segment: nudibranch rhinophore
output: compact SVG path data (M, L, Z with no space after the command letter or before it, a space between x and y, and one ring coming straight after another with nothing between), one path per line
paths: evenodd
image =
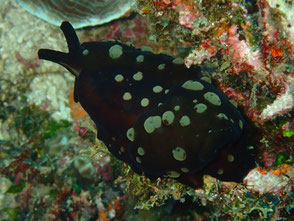
M238 109L234 106L224 94L202 77L200 68L194 65L189 69L185 67L182 59L176 58L161 54L154 54L148 51L134 48L118 42L109 41L105 42L88 42L80 44L74 29L69 22L62 22L61 29L65 36L69 49L68 53L44 49L40 49L38 53L40 59L44 59L60 64L69 70L75 76L74 97L75 102L80 102L81 106L85 109L97 126L98 133L97 137L105 143L109 150L114 156L130 165L135 172L146 176L152 179L159 177L170 177L192 187L199 187L203 185L203 175L207 174L222 180L240 182L250 169L255 166L253 158L247 153L245 121Z

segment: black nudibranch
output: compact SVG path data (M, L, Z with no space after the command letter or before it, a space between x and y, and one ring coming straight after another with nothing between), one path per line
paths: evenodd
M200 187L203 182L203 175L207 174L222 180L239 182L254 166L254 161L246 151L246 140L245 121L238 109L230 103L229 99L213 85L203 80L200 68L196 66L187 69L181 59L137 49L117 42L87 42L80 44L77 35L69 22L63 22L61 28L67 41L69 53L65 53L46 49L39 49L39 58L57 63L68 69L75 77L74 99L85 109L96 124L98 132L98 138L102 140L113 155L130 165L133 170L150 178L169 177L176 179L183 183L193 187Z

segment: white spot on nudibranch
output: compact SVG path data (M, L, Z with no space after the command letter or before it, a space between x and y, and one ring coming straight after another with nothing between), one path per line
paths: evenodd
M114 46L110 47L109 51L109 55L112 59L116 59L120 57L123 53L122 46L115 44L117 45L112 45Z
M184 59L179 57L177 58L175 58L172 62L175 64L184 64Z
M147 98L143 98L141 101L141 106L144 107L148 106L149 104L149 99Z
M237 108L238 106L237 102L233 100L229 100L229 101L233 106Z
M180 106L176 105L174 108L175 111L179 111L180 110Z
M136 160L137 163L141 163L141 160L137 155Z
M221 101L219 97L216 93L212 92L207 92L204 94L204 98L209 102L214 105L219 106L221 105Z
M139 71L138 73L137 71L137 73L133 75L133 79L137 81L139 81L143 79L143 73Z
M172 150L173 157L178 161L184 161L186 158L186 152L183 148L179 147L176 147L176 148Z
M188 173L190 170L187 168L181 168L181 171L185 173Z
M182 86L182 88L189 90L200 91L198 90L203 90L204 88L203 84L197 81L189 80L185 82Z
M239 125L240 129L243 129L243 124L242 120L239 120Z
M147 118L144 122L144 128L147 133L153 133L156 128L160 128L161 126L161 117L159 116L151 116Z
M117 74L114 79L115 79L116 82L122 82L124 79L123 75L119 74Z
M138 147L137 152L139 155L143 156L145 153L144 149L142 147Z
M155 93L159 93L164 89L160 86L156 86L154 87L153 88L153 92Z
M153 52L153 49L151 47L147 46L141 46L140 48L142 51Z
M197 113L202 113L206 111L207 107L205 104L201 103L197 104L194 106L194 110L195 108Z
M163 70L165 68L165 64L159 64L161 65L158 65L157 69L158 67L158 70Z
M168 177L174 178L178 178L180 175L178 172L174 171L168 171L167 174Z
M131 141L134 141L135 135L135 133L134 128L129 128L126 133L127 138Z
M175 116L173 112L171 111L168 111L164 112L162 116L162 120L165 125L169 125L173 123Z
M222 175L224 172L224 170L222 169L220 169L216 172L220 175Z
M139 63L143 62L144 60L144 56L142 55L140 55L136 57L136 61Z
M228 120L228 119L227 115L223 113L219 113L217 116L217 118L222 119Z
M211 84L211 79L208 77L201 77L200 79L210 84Z
M191 122L189 117L187 116L182 116L180 120L179 121L180 125L184 127L190 125Z
M83 56L84 55L88 55L89 54L89 50L87 49L86 49L82 51Z
M123 100L127 101L132 99L132 95L128 92L125 92L123 95Z
M227 156L227 160L230 162L233 162L234 160L234 156L230 154Z

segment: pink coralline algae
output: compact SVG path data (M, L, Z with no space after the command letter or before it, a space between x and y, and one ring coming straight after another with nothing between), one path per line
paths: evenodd
M224 90L236 90L234 85L230 84L229 88L223 87L231 76L246 72L250 80L253 85L259 85L260 89L254 87L248 88L241 93L244 100L233 96L241 91L228 94L233 99L237 101L245 109L249 111L245 113L252 120L261 123L266 121L275 119L276 116L284 115L293 109L294 104L293 91L294 74L293 57L293 46L281 30L279 25L275 19L276 13L271 10L267 1L258 1L258 8L259 36L255 38L251 31L255 28L253 23L252 16L243 6L237 3L224 3L232 6L234 10L239 10L244 12L235 17L241 21L234 23L226 23L225 16L219 21L219 24L208 22L212 18L206 16L203 11L205 4L194 4L181 1L175 1L173 8L179 13L178 20L179 24L193 30L192 33L202 37L200 42L190 53L185 60L186 66L198 65L213 59L218 52L222 56L223 62L218 71L225 71L218 83L222 85ZM261 104L261 96L269 96L266 102ZM289 24L282 29L288 29L292 26ZM209 36L205 36L206 33L214 33Z

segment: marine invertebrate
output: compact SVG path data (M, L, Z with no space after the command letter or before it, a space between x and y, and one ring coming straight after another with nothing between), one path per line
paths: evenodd
M96 124L99 138L105 143L112 154L130 165L135 172L151 178L164 177L174 178L185 184L195 187L202 186L202 174L207 174L223 180L240 181L254 165L253 159L247 154L246 143L245 121L236 107L232 105L226 96L211 84L206 82L205 78L201 78L201 69L195 65L187 69L180 58L175 58L138 49L116 42L87 42L80 45L79 41L73 28L68 22L63 22L61 28L66 38L70 53L65 53L41 48L38 53L40 58L61 64L76 76L74 94L74 100L80 103Z
M129 11L134 3L134 0L117 0L113 1L105 0L99 0L91 1L81 0L77 1L67 0L64 1L58 0L36 1L26 0L17 0L18 4L30 13L50 23L55 25L59 25L63 20L70 20L75 28L79 28L87 26L92 26L101 24L109 22L113 20L121 17Z

